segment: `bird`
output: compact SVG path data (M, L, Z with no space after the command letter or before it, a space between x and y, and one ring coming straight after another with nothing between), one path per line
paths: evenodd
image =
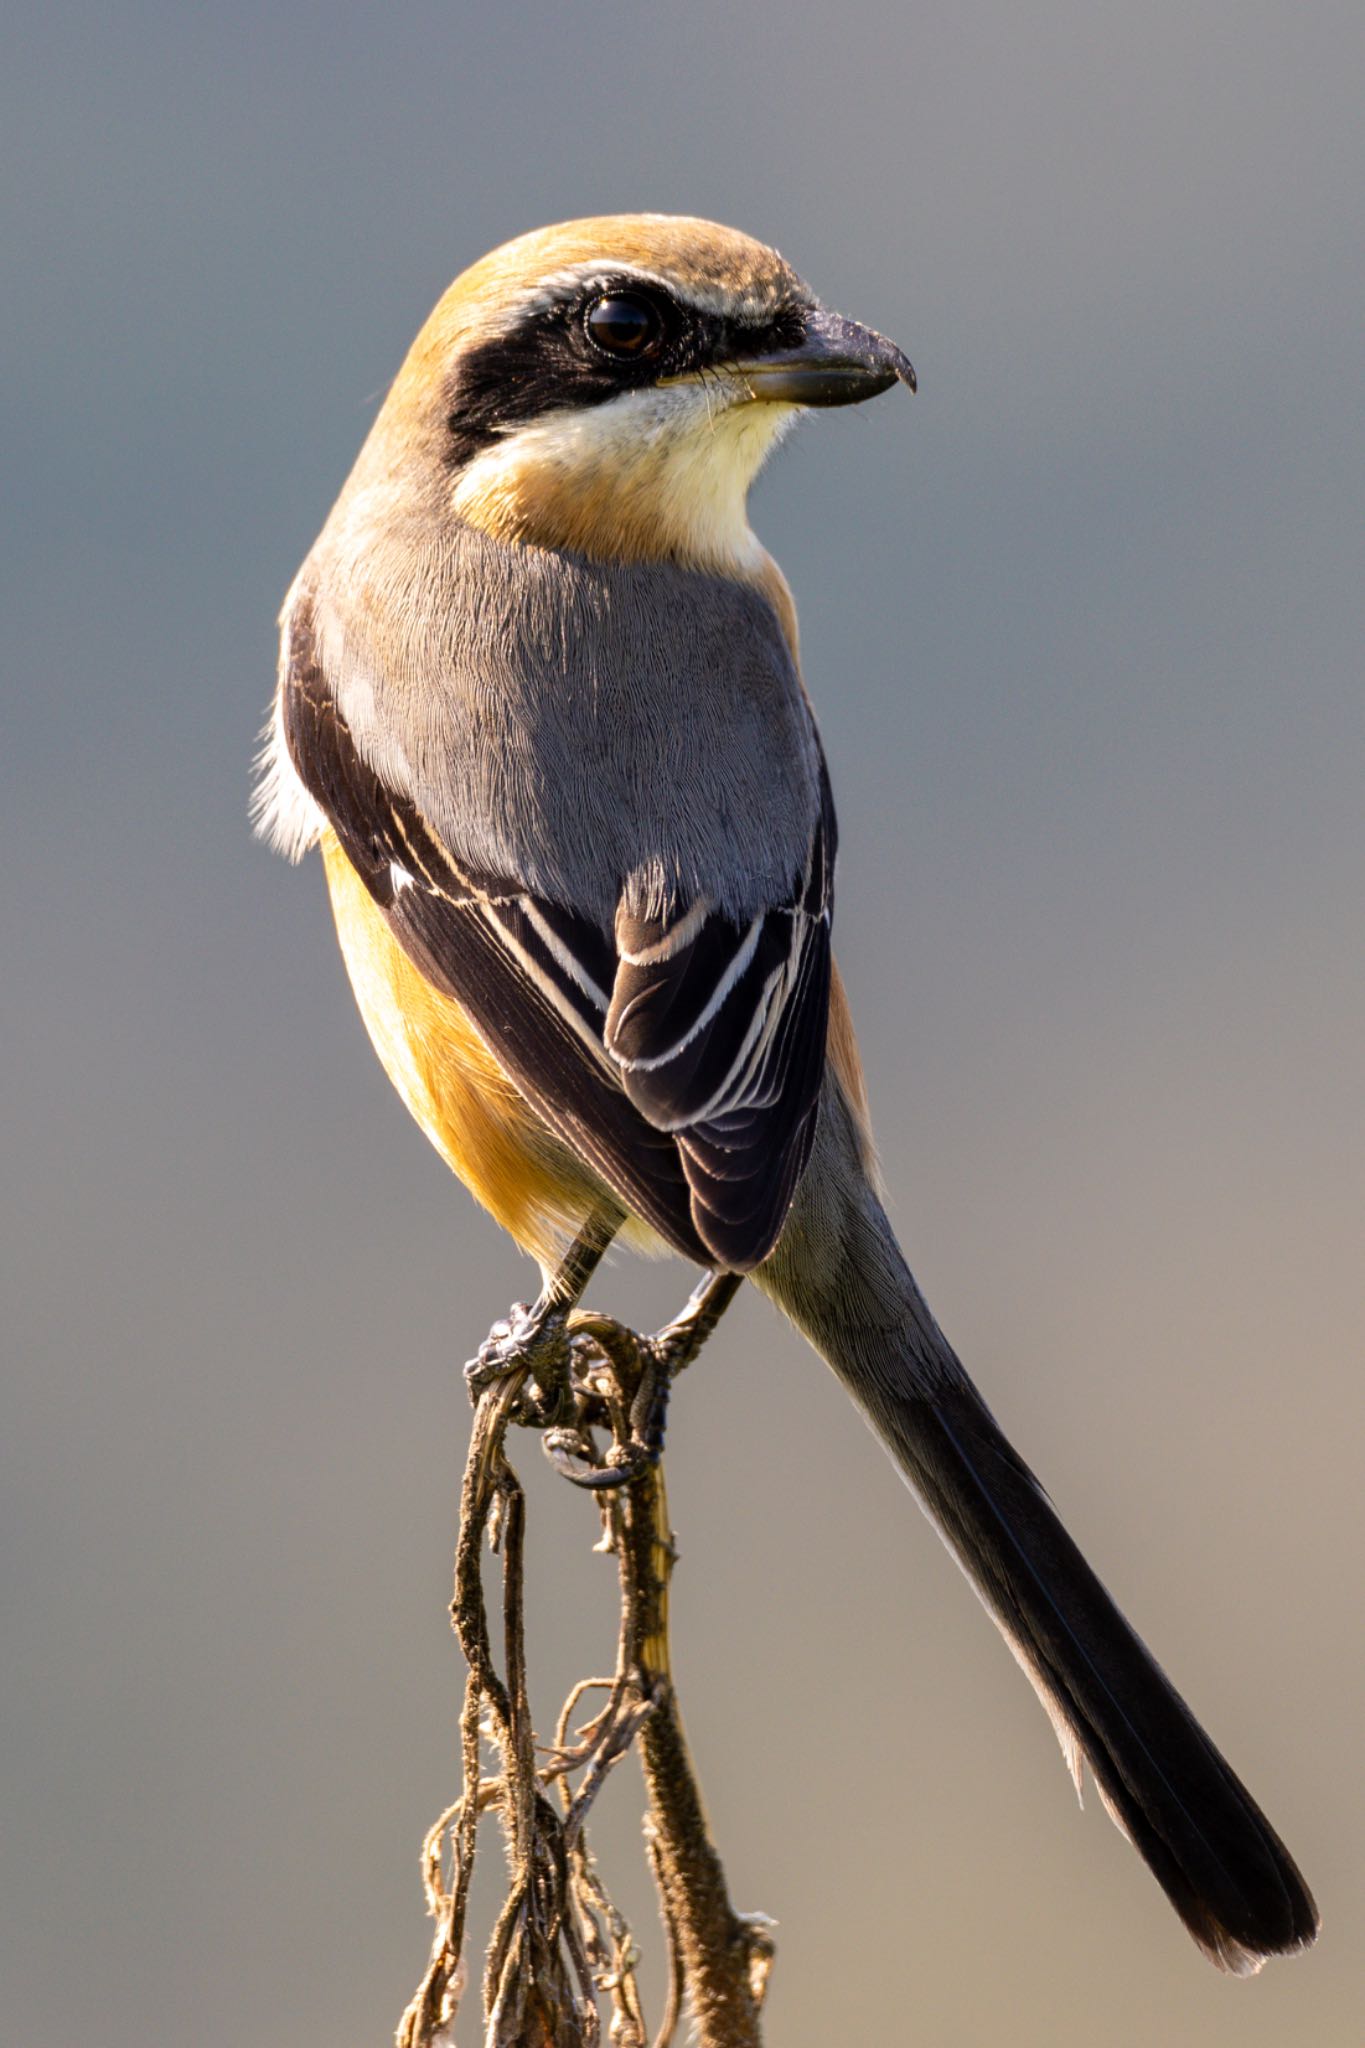
M747 493L763 462L803 414L917 386L910 360L887 338L826 308L777 251L739 231L690 217L638 214L572 220L512 239L459 275L422 327L284 604L278 687L260 755L256 828L292 861L320 847L340 947L364 1022L386 1073L439 1154L543 1272L540 1302L502 1330L488 1357L531 1356L613 1240L700 1266L716 1313L746 1277L808 1338L870 1422L1038 1693L1080 1791L1083 1765L1204 1955L1236 1975L1312 1944L1318 1909L1283 1843L1099 1582L930 1313L886 1214L857 1039L830 941L838 831L829 775L802 672L793 596L748 520Z

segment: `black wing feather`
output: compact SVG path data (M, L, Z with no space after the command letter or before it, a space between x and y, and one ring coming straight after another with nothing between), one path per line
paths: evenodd
M317 656L308 605L295 607L285 698L285 733L291 759L405 951L431 983L460 1003L509 1075L549 1126L674 1247L690 1258L742 1270L761 1262L774 1245L812 1142L828 1018L834 822L827 781L806 872L794 881L792 897L743 926L700 905L670 918L648 919L619 912L615 931L460 862L432 831L414 801L389 789L361 755Z

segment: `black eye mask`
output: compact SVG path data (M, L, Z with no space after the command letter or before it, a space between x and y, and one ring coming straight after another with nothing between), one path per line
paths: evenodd
M463 358L447 390L448 461L459 469L511 430L556 410L600 405L626 391L722 363L798 346L805 334L807 308L798 303L782 307L767 319L744 322L698 311L627 275L597 279L590 288L531 314L507 332L476 346Z

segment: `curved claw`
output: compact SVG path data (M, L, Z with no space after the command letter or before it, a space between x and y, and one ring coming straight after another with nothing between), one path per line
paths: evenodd
M636 1343L639 1376L626 1415L616 1406L616 1436L605 1463L594 1462L591 1437L583 1426L554 1428L546 1432L543 1447L555 1469L573 1484L595 1491L627 1485L645 1470L657 1464L662 1454L670 1381L666 1364L651 1343Z
M620 1487L628 1484L657 1461L659 1452L634 1439L620 1450L614 1446L610 1462L598 1466L588 1453L588 1440L582 1432L574 1429L551 1429L543 1436L543 1450L559 1475L583 1489L598 1491Z
M680 1315L648 1339L612 1319L576 1306L577 1291L552 1283L532 1307L518 1302L496 1325L464 1371L473 1402L512 1373L535 1379L535 1396L513 1391L509 1418L545 1430L544 1451L561 1476L589 1491L625 1486L661 1459L672 1377L693 1361L743 1280L739 1274L717 1271L703 1276ZM589 1428L609 1422L614 1441L605 1461L598 1464ZM589 1273L602 1251L595 1238L585 1254Z

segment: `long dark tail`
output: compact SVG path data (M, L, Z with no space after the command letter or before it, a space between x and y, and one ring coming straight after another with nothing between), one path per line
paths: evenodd
M929 1315L877 1202L846 1156L825 1163L835 1172L800 1202L778 1253L756 1277L821 1351L869 1418L992 1616L1048 1711L1076 1780L1084 1756L1108 1810L1142 1855L1199 1947L1217 1966L1238 1974L1254 1973L1266 1958L1310 1945L1319 1927L1315 1904L1283 1843L1113 1603L1060 1522L1038 1483L995 1423Z

